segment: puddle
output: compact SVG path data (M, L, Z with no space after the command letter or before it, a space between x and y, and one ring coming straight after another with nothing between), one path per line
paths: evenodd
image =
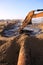
M19 34L20 33L16 31L19 29L19 28L21 24L19 24L19 21L17 24L12 26L11 29L5 29L3 33L4 35L4 36L8 37L13 36L18 36ZM31 26L28 26L23 29L24 30L28 30L33 32L29 33L31 32L26 33L28 32L25 33L28 34L32 36L35 36L37 34L43 33L42 31L41 33L41 29L37 28L31 28Z

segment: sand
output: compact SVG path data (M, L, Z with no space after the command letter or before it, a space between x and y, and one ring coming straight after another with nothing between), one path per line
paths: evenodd
M40 36L39 35L35 37L31 37L25 34L23 34L15 38L15 37L12 37L8 39L8 38L5 37L2 37L0 38L0 43L2 43L2 44L0 44L0 65L4 64L3 65L28 65L28 64L31 64L31 65L43 65L43 37L41 37L41 33ZM2 42L3 42L3 43Z
M22 34L17 37L13 36L14 37L5 37L1 35L1 32L0 34L0 65L31 65L29 64L34 65L43 65L43 33L39 34L35 36L32 36L32 37L28 35L24 34ZM40 27L41 29L41 26ZM3 29L2 28L2 30L3 30Z

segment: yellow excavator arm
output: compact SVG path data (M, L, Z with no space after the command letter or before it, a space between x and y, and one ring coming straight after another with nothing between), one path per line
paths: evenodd
M28 13L28 14L24 20L22 24L19 29L19 32L25 27L29 24L32 24L31 20L33 19L31 18L42 17L43 17L43 12L36 14L33 13L36 11L43 11L43 9L37 9L39 10L34 10Z

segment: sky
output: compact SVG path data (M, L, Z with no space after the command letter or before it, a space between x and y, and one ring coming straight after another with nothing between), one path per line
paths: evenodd
M43 0L0 0L0 19L24 19L28 13L29 11L39 9L43 9Z

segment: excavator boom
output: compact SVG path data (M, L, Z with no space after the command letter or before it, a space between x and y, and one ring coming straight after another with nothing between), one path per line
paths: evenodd
M43 12L37 13L39 14L34 14L35 11L43 11L43 9L37 9L39 10L34 10L28 13L28 14L24 20L22 24L19 29L19 32L25 27L29 24L32 24L31 20L33 19L31 18L43 17Z

